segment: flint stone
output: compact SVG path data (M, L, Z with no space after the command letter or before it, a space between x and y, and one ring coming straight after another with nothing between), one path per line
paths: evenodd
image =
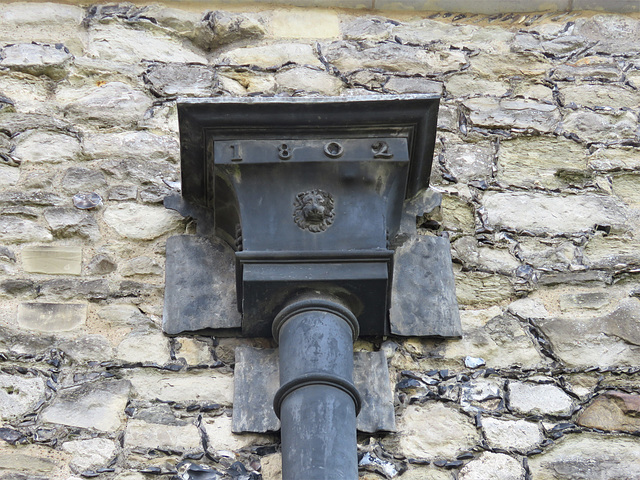
M40 377L29 377L0 373L0 419L4 422L31 412L34 407L45 397L45 381Z
M233 252L225 243L217 239L210 240L199 236L181 235L168 238L166 246L166 279L163 321L164 333L173 334L210 328L224 329L241 327L241 318L236 306L234 263Z
M184 374L149 373L145 370L133 370L128 376L131 381L136 397L145 400L158 400L166 402L195 403L205 402L216 403L226 406L233 405L233 377L219 373L214 370Z
M128 401L131 384L125 380L86 384L79 387L72 387L59 391L52 404L44 409L41 415L42 422L66 425L75 427L93 429L106 432L113 432L120 428L124 419L124 410Z
M145 113L152 105L151 99L141 92L121 82L111 82L93 89L78 99L65 106L65 115L77 122L86 122L90 124L101 126L110 126L136 123L142 119Z
M634 140L637 134L638 123L636 115L629 111L602 113L598 113L586 110L587 111L574 112L570 113L563 119L562 126L563 130L570 134L574 134L585 142L592 143L600 142L604 143L611 142L617 142L625 140Z
M403 455L410 458L432 460L440 457L447 458L452 458L480 443L479 434L469 418L455 409L436 402L429 402L423 405L409 405L402 416L398 425L400 449Z
M390 315L391 332L398 335L411 336L420 336L433 335L445 337L454 337L462 335L451 262L449 240L443 237L417 236L408 241L396 250L394 265L394 280L392 288Z
M342 73L352 72L363 69L371 69L388 72L396 72L408 75L427 75L442 74L461 70L467 64L467 60L463 52L446 50L438 51L429 51L395 43L365 44L360 45L350 42L338 41L325 46L322 51L327 61Z
M476 180L483 181L490 181L493 174L494 154L492 145L453 143L446 142L443 150L442 157L443 168L456 178L456 182L466 183Z
M468 109L470 122L475 126L493 129L493 128L523 130L531 130L542 133L549 133L554 131L561 118L557 107L552 104L539 103L534 101L521 99L511 100L505 99L501 100L483 97L467 99L463 103L464 107Z
M212 419L207 419L203 421L205 431L208 438L208 449L214 451L235 451L253 445L263 445L273 443L274 439L270 435L247 434L240 435L232 433L232 418L224 414Z
M484 417L482 421L483 432L490 446L504 450L525 453L535 448L541 444L544 438L537 424L523 420L512 421L510 420L501 420L491 417Z
M133 419L128 421L125 433L124 442L124 448L136 448L159 449L178 451L192 451L201 449L200 434L197 427L194 424L181 426L155 424Z
M183 96L212 97L215 85L214 72L209 67L201 65L169 64L155 64L148 69L144 76L145 80L150 86L152 92L158 96Z
M615 229L626 229L626 223L627 217L624 205L610 197L589 194L579 195L555 196L525 193L501 193L487 192L484 196L482 201L487 211L487 221L488 225L498 230L505 229L520 231L524 230L539 234L560 234L588 232L594 230L596 226L609 226Z
M323 70L306 67L295 67L285 70L279 71L276 75L275 80L280 89L291 92L301 91L310 92L317 92L324 95L338 95L343 87L342 81L336 77L329 74Z
M508 405L511 410L518 413L530 415L552 415L565 417L570 416L573 410L573 403L571 398L561 389L555 385L545 384L535 384L520 382L509 382L507 388L509 395L509 400Z
M577 420L577 424L587 427L607 431L619 431L633 433L640 431L640 395L636 394L631 394L615 391L608 391L595 397L580 415Z
M62 450L68 452L72 455L70 463L70 466L75 472L80 473L87 470L95 470L101 467L105 467L108 463L115 455L117 450L113 441L102 438L94 438L85 440L77 440L66 442L62 444Z
M51 164L78 160L82 153L80 144L77 138L65 134L39 130L35 130L30 132L20 134L16 139L16 147L13 155L23 162L34 163L44 163Z
M114 229L117 233L123 237L138 240L152 240L178 228L182 221L182 217L178 213L159 207L155 207L128 203L108 206L104 213L104 219L108 226Z
M220 65L250 65L266 69L277 69L288 63L294 63L300 65L309 65L318 67L322 67L322 64L310 45L294 43L284 43L266 46L238 48L225 53L216 63Z
M30 273L58 274L59 275L80 275L81 271L82 255L82 248L71 246L28 246L23 248L21 256L24 271Z
M117 346L115 355L117 359L125 362L162 365L171 361L169 339L159 332L135 332L130 334Z
M568 480L614 480L618 479L635 480L640 479L640 463L639 459L640 441L637 437L626 437L608 436L591 433L569 434L560 442L547 449L543 454L529 457L528 461L532 476L537 480L554 480L560 478Z
M459 477L460 480L525 480L526 476L525 470L517 460L505 454L499 453L483 452L478 458L474 459L468 463L460 470Z
M153 33L148 30L141 30L110 24L112 25L96 25L89 29L86 53L89 57L126 64L136 64L145 61L168 63L186 63L207 64L207 58L190 46L188 41L179 41L168 35Z
M95 133L86 135L84 142L86 155L91 159L121 158L154 160L176 162L179 157L179 146L175 137L167 135L158 135L145 131L130 131L121 133L105 133L101 134Z
M485 402L495 400L501 400L503 396L500 386L494 380L483 380L477 379L463 385L460 393L460 404L468 411L478 411L474 407L478 404L481 408Z
M541 187L556 189L567 184L559 174L566 171L581 173L585 178L591 174L587 169L587 158L588 150L584 147L573 141L562 138L527 137L501 142L498 157L498 179L511 185L523 187Z
M53 241L53 237L49 231L34 221L19 218L12 216L0 216L0 241L8 243L43 242Z
M21 303L18 309L18 324L21 328L45 332L62 332L76 329L85 323L87 315L87 305L83 304L65 304L43 303Z
M73 60L73 56L69 52L62 44L52 45L47 45L32 43L25 44L16 44L8 46L2 49L2 58L0 61L0 66L27 73L37 76L42 75L46 75L55 80L59 80L65 77L69 63Z
M97 222L93 214L89 212L81 211L71 207L53 207L44 209L44 217L54 235L61 238L79 237L85 239L94 241L99 240L101 236Z
M576 318L572 316L568 318L556 318L536 319L535 323L549 340L555 353L569 366L574 367L620 365L635 365L640 349L640 300L635 297L621 302L614 311L606 315L599 317Z

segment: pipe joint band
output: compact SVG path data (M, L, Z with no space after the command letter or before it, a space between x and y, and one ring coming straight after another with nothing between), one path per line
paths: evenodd
M362 397L353 383L339 376L323 373L312 373L303 375L286 383L279 388L275 395L273 405L277 417L280 418L281 408L282 403L287 396L297 390L304 387L316 385L333 387L343 391L349 395L353 400L355 405L356 417L359 413L362 405Z
M352 336L354 343L359 334L359 324L354 314L344 305L336 301L328 299L311 297L312 298L303 298L289 304L280 311L276 316L272 324L272 335L276 342L279 342L280 331L285 323L294 316L306 312L326 312L341 318L349 325L352 331Z

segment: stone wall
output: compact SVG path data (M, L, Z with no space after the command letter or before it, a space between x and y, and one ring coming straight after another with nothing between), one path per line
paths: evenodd
M235 346L272 346L270 341L162 335L164 243L169 235L195 231L192 221L162 207L163 196L179 191L179 153L175 96L348 95L443 92L432 188L439 205L418 219L421 234L450 236L464 336L455 340L389 338L379 341L358 340L356 350L384 350L395 391L397 433L360 437L361 479L640 479L640 145L639 141L640 21L633 16L579 14L374 16L366 12L267 8L201 12L156 6L108 5L82 7L59 4L9 3L0 8L0 479L279 479L278 435L232 435L230 425Z

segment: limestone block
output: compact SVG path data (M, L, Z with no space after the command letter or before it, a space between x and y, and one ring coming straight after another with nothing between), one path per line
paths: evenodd
M201 65L169 64L153 64L146 72L144 78L149 85L153 93L159 96L175 96L177 95L184 96L209 97L213 95L213 91L215 84L214 71L208 67Z
M613 310L604 315L596 310L595 315L577 317L573 314L567 317L536 319L535 323L549 340L555 353L569 366L584 366L635 365L637 356L640 352L640 301L636 298L631 298L618 303Z
M487 224L496 229L506 228L518 231L524 230L540 234L548 233L553 234L588 232L598 226L609 226L615 229L626 230L627 212L623 204L611 197L588 194L582 195L556 196L526 193L501 193L487 192L482 200L487 212Z
M467 62L465 55L459 51L429 51L395 43L384 43L360 46L349 42L338 41L323 47L322 52L329 63L336 67L342 73L351 72L362 69L376 69L388 72L396 72L411 75L431 75L460 70Z
M153 372L149 372L145 370L133 370L128 376L132 384L136 396L141 399L180 402L184 403L191 402L217 403L228 406L233 404L233 377L214 371L194 372L175 374L168 374Z
M573 104L590 108L601 107L607 107L616 109L625 108L634 109L640 104L640 94L633 90L617 85L577 84L562 85L559 92L563 96L565 105ZM590 92L585 96L585 91Z
M588 150L576 142L562 138L527 137L508 141L501 141L498 157L498 179L513 185L523 187L543 187L551 189L558 188L567 184L566 176L562 177L563 173L579 175L586 179L591 175L587 168L587 158Z
M580 35L593 42L598 42L594 49L599 53L606 53L628 55L632 55L640 52L640 23L636 18L619 15L613 15L602 14L587 18L583 18L576 22L575 30L575 34ZM594 2L589 2L591 7Z
M97 314L100 319L105 322L111 327L120 327L134 325L143 321L145 317L137 306L132 304L113 304L102 307L97 313Z
M502 402L503 395L500 383L493 380L480 380L476 379L463 385L460 391L460 405L467 411L478 411L478 407L487 410L491 410L497 408Z
M45 383L42 377L30 377L19 375L11 375L0 372L0 420L7 421L31 412L34 407L45 397Z
M463 335L461 340L453 342L447 342L444 346L444 356L450 363L452 367L462 365L464 358L470 356L484 359L489 367L505 367L513 365L531 366L540 365L543 361L532 340L527 334L521 323L510 315L501 315L501 311L497 306L484 310L474 310L468 309L460 311Z
M413 77L391 76L388 81L384 85L384 89L392 93L402 94L415 93L441 95L443 90L443 84L437 81L429 80L423 77Z
M12 186L16 185L20 177L20 169L12 166L0 165L0 182L4 185L8 186Z
M528 53L510 52L507 46L507 51L503 51L505 45L498 42L499 47L496 51L486 51L486 45L480 47L484 52L470 58L471 67L468 71L472 74L492 81L499 80L507 82L513 76L530 79L542 79L546 72L551 69L554 65L551 60L538 53ZM495 29L484 32L486 44L494 44L493 36ZM484 93L481 91L476 93Z
M87 315L87 304L81 304L38 303L21 303L18 308L18 324L21 328L43 332L62 332L74 330L84 325Z
M118 158L155 160L176 162L180 158L178 141L174 136L153 134L147 131L129 131L121 133L92 133L85 136L84 145L86 155L91 159L101 159Z
M103 335L93 334L70 339L60 339L57 344L59 349L64 352L68 359L77 364L85 364L91 361L100 362L112 359L112 349L109 342Z
M276 75L275 80L279 87L286 91L293 92L297 91L316 92L326 95L339 95L343 85L342 81L338 78L329 74L323 70L305 67L295 67L285 70L279 71Z
M402 474L402 480L454 480L452 473L438 467L429 465L430 466L422 466L412 465L409 470ZM370 480L378 480L378 476L372 476Z
M208 446L210 450L217 451L223 450L234 451L253 445L265 445L273 442L274 438L270 435L254 434L236 434L232 433L232 418L224 414L210 419L203 420L204 426L208 439Z
M486 417L482 419L482 426L485 437L491 447L509 451L516 451L524 454L540 445L544 439L539 426L535 423L529 422L525 420L501 420L491 417Z
M521 382L509 382L507 386L509 394L509 399L508 406L514 412L531 415L545 415L570 416L574 406L571 397L558 387L550 384L536 384Z
M260 470L263 480L282 480L282 458L281 453L275 453L261 458L261 468Z
M98 225L93 213L81 210L71 207L52 207L44 209L44 216L52 232L56 237L67 238L79 237L85 239L93 241L100 239L101 235Z
M593 292L570 293L559 296L559 305L560 309L563 313L572 311L573 310L600 310L610 305L612 301L609 293L604 291L600 292L595 291Z
M409 458L433 460L439 458L452 459L463 451L467 450L479 443L479 435L470 418L454 409L437 402L430 402L423 405L409 405L400 418L398 429L399 444L402 454Z
M13 106L10 110L14 110L21 114L44 114L48 115L57 114L57 108L50 100L54 82L46 77L35 77L25 73L15 72L8 75L0 75L0 91L5 99L9 100Z
M83 95L65 106L65 114L74 121L106 126L133 124L141 120L147 110L151 107L152 100L143 93L121 82L112 82L87 91L80 91Z
M587 110L583 111L568 113L563 120L562 127L565 133L574 134L582 140L590 143L595 142L613 142L623 140L633 140L636 135L638 125L636 116L630 111L612 112L594 112Z
M347 22L341 23L341 31L345 39L349 40L372 41L382 41L388 39L391 34L393 23L380 18L372 17L357 17Z
M473 209L469 203L460 197L451 195L443 195L441 208L442 214L442 224L444 229L450 231L471 233L475 232L475 221Z
M507 276L496 273L491 273L476 271L461 271L457 265L454 265L454 269L457 299L460 305L477 306L488 305L509 299L513 297L514 293L513 285Z
M170 36L148 30L135 29L112 24L102 25L97 24L89 29L86 54L90 57L127 64L134 64L144 61L151 61L167 63L189 63L208 64L205 56L190 45L189 41L181 41Z
M164 269L162 265L160 265L156 259L151 258L144 256L136 257L124 264L121 270L121 275L127 277L141 275L161 275L164 273Z
M44 242L48 242L53 240L51 233L46 229L34 221L11 216L0 216L0 240L4 243Z
M490 181L493 175L494 161L494 148L488 143L460 143L455 141L449 142L445 142L440 161L443 169L448 173L455 178L457 182L466 183L474 180L479 181Z
M28 205L41 207L42 206L57 206L63 204L63 199L59 195L46 191L37 190L35 191L6 191L0 192L0 206L28 206Z
M454 257L462 261L464 265L474 267L484 271L500 273L506 275L511 275L520 266L520 262L506 249L482 247L473 236L464 236L453 243Z
M180 226L182 218L178 213L163 208L129 203L113 205L107 207L104 213L104 219L108 226L112 227L120 236L136 240L152 240L171 231L176 229Z
M77 474L88 470L95 470L102 467L106 467L115 455L117 450L114 441L103 438L92 438L85 440L77 440L66 442L62 444L62 450L68 452L72 455L70 463L71 467Z
M269 34L277 38L290 38L301 39L305 38L316 39L336 38L340 36L339 19L338 15L335 11L312 10L300 9L298 10L277 10L272 13L269 19Z
M155 424L133 419L128 421L125 433L124 442L125 448L137 448L162 449L176 451L191 451L201 449L200 434L197 427L193 424L181 426Z
M542 454L529 458L529 467L533 478L537 480L556 480L560 471L563 479L606 480L612 480L620 478L631 479L640 478L640 463L639 459L640 441L637 437L619 437L589 433L566 435L563 440L553 446Z
M125 380L119 380L87 384L77 387L72 387L59 391L52 404L44 409L40 418L44 422L98 430L108 432L112 432L119 429L125 417L124 412L128 400L131 384Z
M595 235L584 248L584 264L592 268L603 269L617 269L629 265L635 265L640 263L640 245L636 239L625 236L613 236Z
M0 469L3 479L9 480L26 478L36 480L42 480L46 478L67 478L68 474L68 470L67 466L70 455L66 453L55 450L48 446L36 445L14 446L10 446L3 442L0 446Z
M542 302L532 298L521 298L508 305L508 312L523 319L541 318L545 318L549 316L549 313Z
M23 162L32 163L42 163L51 164L78 160L82 152L80 143L76 138L66 134L37 130L19 134L16 139L16 148L12 154Z
M530 100L521 99L511 100L503 99L501 100L483 97L467 99L462 103L469 112L469 119L472 124L479 127L537 131L541 133L549 133L554 131L561 118L557 107L552 104L540 103Z
M465 465L460 471L459 480L524 480L526 476L525 470L518 460L505 454L499 453L483 452L478 458L474 459Z
M117 359L125 362L162 365L170 361L170 349L168 337L166 337L160 332L134 332L126 337L117 347L115 355Z
M32 273L56 274L63 275L80 275L81 271L82 255L82 248L73 246L27 246L22 249L21 255L23 268L25 272Z
M51 45L32 43L25 43L10 45L2 49L2 58L0 61L0 66L7 67L11 69L25 72L37 76L42 75L46 75L57 81L66 76L68 64L72 61L73 57L66 48L61 44Z
M104 188L107 184L104 174L100 171L81 167L73 167L66 170L62 179L62 187L65 191L70 193L85 192L90 192Z
M640 395L636 394L629 394L617 391L607 391L595 397L580 415L577 420L578 424L583 426L606 431L619 431L631 433L640 431Z
M614 194L631 207L636 209L640 208L640 191L637 186L640 185L640 176L636 174L624 174L612 177Z
M246 47L234 49L225 53L216 63L224 65L252 65L258 67L267 69L272 68L279 68L285 64L290 62L300 65L309 65L322 67L321 63L314 51L311 45L299 43L282 43L266 46Z
M461 98L465 98L478 95L478 94L491 95L496 97L500 97L505 95L509 89L508 83L493 79L489 79L465 72L450 76L446 81L445 85L447 92L455 97Z
M212 357L211 346L206 342L192 338L187 337L179 339L179 346L176 352L176 358L184 358L188 365L201 365L210 364L212 361Z
M429 45L436 42L440 42L444 38L451 39L452 44L459 46L463 46L472 39L479 29L478 27L469 25L454 25L429 19L422 19L418 21L409 22L394 26L392 34L402 43L412 45Z
M205 27L206 31L197 41L203 48L210 49L218 45L223 45L242 40L257 39L263 37L267 32L266 21L261 14L227 12L223 11L217 11L206 14L204 20L208 22Z

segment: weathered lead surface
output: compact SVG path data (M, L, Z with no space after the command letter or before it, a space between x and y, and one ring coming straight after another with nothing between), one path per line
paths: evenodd
M244 432L261 433L280 430L280 423L273 410L273 398L280 385L278 364L279 358L278 349L258 349L250 347L238 347L236 351L233 422L233 431L237 433ZM392 392L389 380L389 373L384 352L355 352L354 357L354 383L362 397L362 409L357 418L357 429L361 432L373 433L382 431L389 432L395 430L395 417Z
M462 334L454 281L449 242L446 238L431 236L416 236L397 249L394 258L394 273L391 299L390 320L392 333L405 336L429 336L456 337Z
M163 330L169 334L206 329L241 328L240 315L237 311L236 305L233 255L229 247L219 240L210 241L204 237L182 235L172 237L167 240L165 298L163 320Z

